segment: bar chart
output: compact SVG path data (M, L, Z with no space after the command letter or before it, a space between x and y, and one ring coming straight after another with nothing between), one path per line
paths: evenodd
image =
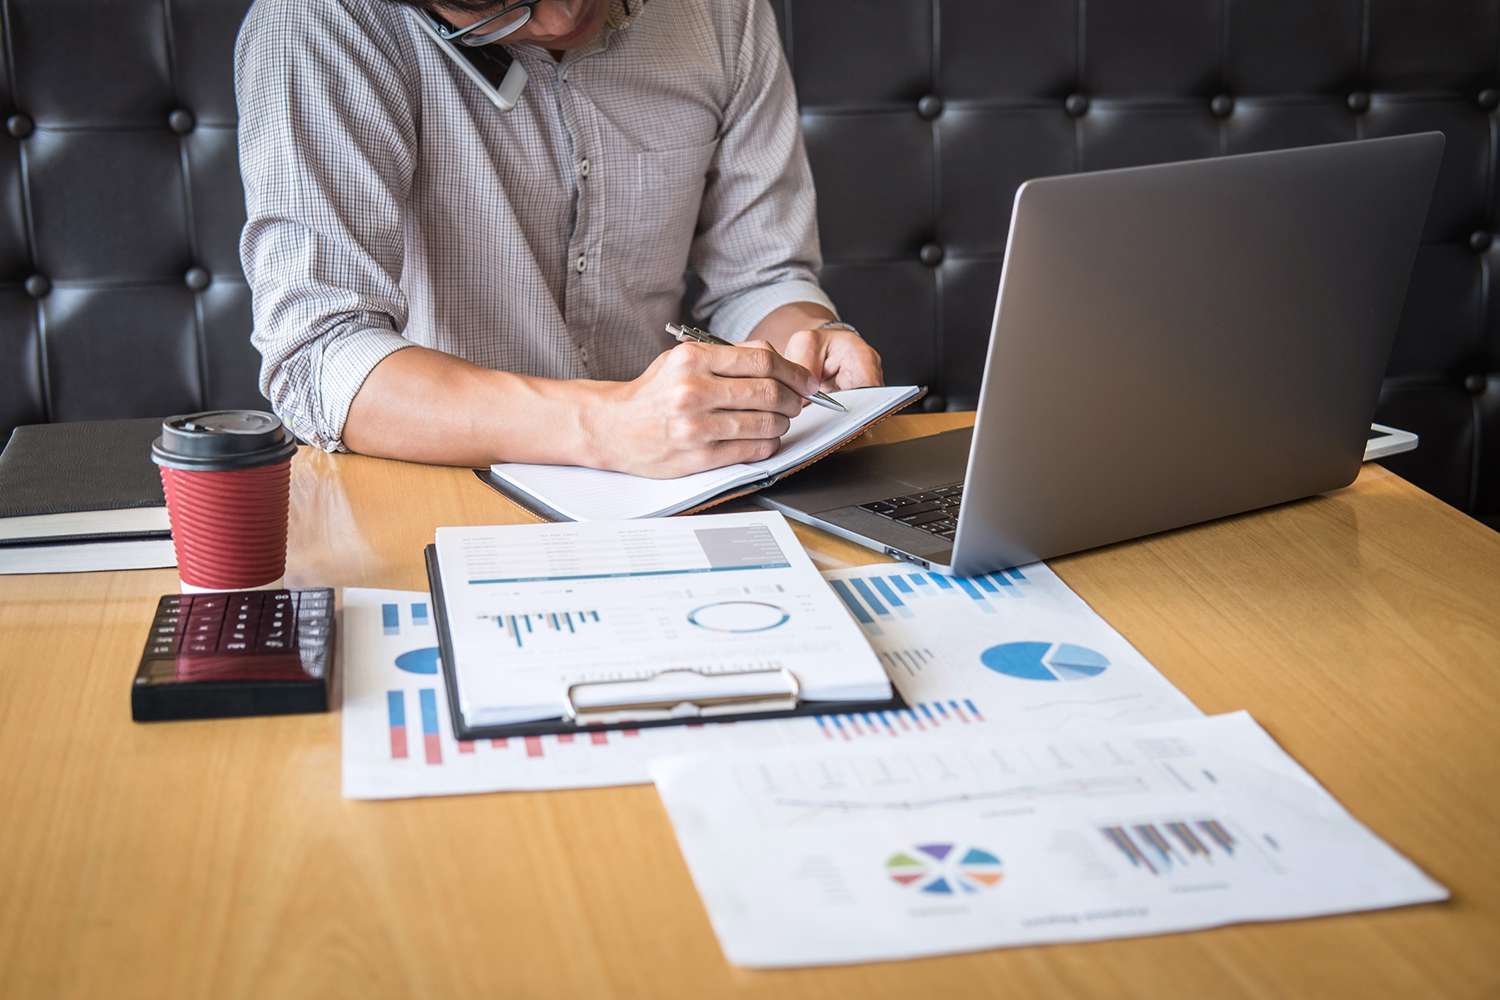
M544 632L558 637L580 635L587 626L600 623L601 619L598 609L513 613L499 613L480 616L482 620L492 621L518 649L525 648L527 641Z
M543 736L525 736L516 738L473 741L455 740L445 728L446 716L439 706L440 691L430 688L421 688L413 692L397 689L386 690L386 709L390 761L421 761L432 768L445 764L444 745L462 755L503 752L534 760L546 758L550 746L554 754L569 747L598 749L640 738L641 732L637 729L605 731L599 730ZM407 694L414 694L421 728L420 757L414 753L410 741L407 706Z
M403 634L403 627L426 628L430 623L427 602L406 602L408 610L404 620L402 614L403 602L382 602L381 607L381 621L383 634L387 636L398 636Z
M919 702L906 709L813 716L826 739L847 741L866 738L888 738L986 723L987 719L971 698Z
M1222 865L1243 859L1246 847L1230 830L1224 821L1211 818L1104 826L1099 832L1136 870L1158 877L1195 867L1202 868Z
M859 573L829 580L830 585L853 616L870 634L880 634L881 622L916 617L918 606L927 601L954 601L967 603L984 614L996 614L995 603L1023 598L1028 581L1021 569L1015 568L974 577L953 577L915 570L899 564L896 568L867 567Z

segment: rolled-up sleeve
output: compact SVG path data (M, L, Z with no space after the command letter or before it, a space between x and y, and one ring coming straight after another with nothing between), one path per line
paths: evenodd
M695 306L695 315L727 340L744 340L764 317L778 307L795 302L817 303L834 312L834 306L817 282L820 266L815 193L798 120L795 92L770 9L764 0L754 0L746 5L746 22L739 36L731 91L718 147L711 164L690 261L706 290Z
M403 335L409 309L400 285L404 256L405 208L415 164L415 89L403 76L398 37L355 22L342 4L293 0L258 0L243 26L236 46L235 71L241 169L248 217L241 239L241 261L253 295L253 343L262 356L260 387L284 422L302 439L328 450L339 449L350 405L372 369L388 355L412 344Z

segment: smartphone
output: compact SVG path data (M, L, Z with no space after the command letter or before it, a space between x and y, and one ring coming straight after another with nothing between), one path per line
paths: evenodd
M407 7L407 14L414 18L422 29L499 110L506 112L514 108L528 79L527 71L499 44L477 47L462 46L445 39L430 14Z

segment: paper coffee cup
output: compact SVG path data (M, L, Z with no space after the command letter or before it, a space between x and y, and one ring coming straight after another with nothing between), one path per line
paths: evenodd
M152 459L160 467L183 592L251 589L279 585L285 572L291 460L296 451L295 439L275 415L254 410L218 410L171 417L162 423L162 435L152 445Z

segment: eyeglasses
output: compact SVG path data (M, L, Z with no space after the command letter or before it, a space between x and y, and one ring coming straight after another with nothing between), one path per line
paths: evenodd
M458 43L466 47L481 47L501 41L520 29L530 20L535 6L541 0L518 0L507 4L498 11L463 28L455 29L436 17L431 17L438 35L445 41Z

